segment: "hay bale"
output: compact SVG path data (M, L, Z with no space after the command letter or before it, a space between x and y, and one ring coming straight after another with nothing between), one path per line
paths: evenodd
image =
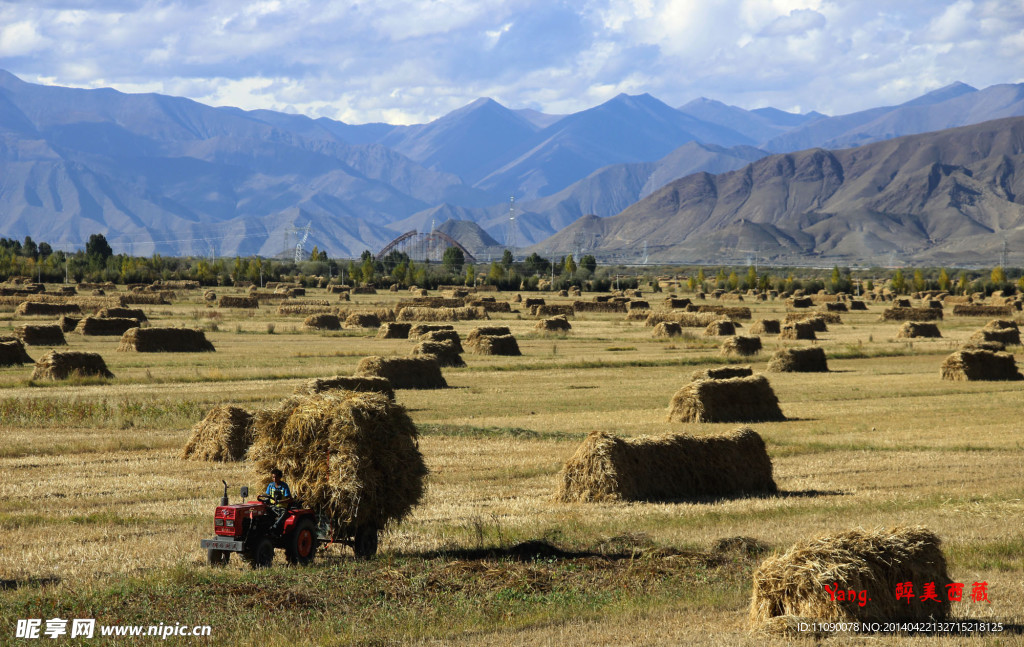
M403 324L406 325L410 325L408 337L411 339L417 339L423 335L430 332L445 330L454 330L454 326L446 324Z
M76 376L80 377L93 376L108 378L114 377L99 354L95 353L76 351L53 351L44 354L36 363L31 380L61 380Z
M306 318L303 323L304 328L315 330L341 330L341 320L336 314L321 313L311 315Z
M704 332L704 336L726 336L735 335L736 331L736 328L733 322L729 320L717 320L707 325Z
M807 308L811 307L815 304L812 299L808 297L792 297L786 301L788 307L795 308Z
M700 370L694 372L691 377L691 381L706 379L727 379L752 376L753 372L751 366L740 366L735 365L729 366L714 367Z
M575 311L572 305L540 305L530 309L531 315L538 317L549 317L558 316L569 317L575 315Z
M58 324L64 333L73 332L82 318L64 315L59 318Z
M140 327L140 321L130 318L117 318L85 317L78 324L75 329L76 333L87 336L119 336L131 328Z
M587 301L578 300L573 302L572 307L575 312L617 313L624 313L628 310L625 303L607 301L603 302Z
M421 341L413 348L412 355L414 357L432 356L436 358L441 367L464 367L466 365L460 354L461 350L461 344L457 347L451 340L435 342L429 341Z
M99 310L96 314L97 317L104 318L125 318L134 319L141 322L148 320L145 312L141 309L137 309L117 307L106 307Z
M943 311L938 309L928 308L897 307L885 309L880 319L882 321L931 321L943 319Z
M57 346L66 345L66 341L62 330L60 326L55 324L51 325L34 325L26 324L14 328L14 335L26 345L53 346Z
M174 297L174 292L147 293L137 292L133 292L126 295L121 298L121 305L170 305L171 301Z
M540 320L536 323L535 328L540 331L547 333L564 333L570 331L572 327L566 316L556 316Z
M537 297L529 297L522 301L524 307L528 309L536 306L545 305L545 299Z
M179 455L180 459L203 461L240 461L244 459L253 439L251 426L253 414L241 408L227 405L220 405L211 409L205 417L192 428L191 436Z
M933 323L923 322L913 322L907 321L902 324L897 334L897 338L941 338L941 334L937 325Z
M769 362L766 370L770 372L828 372L827 360L824 350L819 347L811 347L807 348L787 348L776 351Z
M939 538L931 532L920 526L868 531L859 529L819 537L797 543L783 554L766 559L753 575L753 590L749 615L752 625L760 625L775 617L791 615L813 618L820 622L892 621L909 620L943 620L949 617L951 604L945 594L947 585L953 583L948 574ZM865 592L863 603L855 593L853 599L833 600L825 587L835 590ZM912 583L914 594L910 599L896 597L897 584ZM938 600L920 600L926 583L934 583Z
M440 364L435 357L388 357L371 356L361 359L355 371L356 376L382 377L388 379L394 389L434 389L447 388L447 384L443 377Z
M684 422L749 422L785 420L777 399L767 379L762 375L725 379L709 379L697 380L683 386L671 399L668 420Z
M670 309L684 309L691 305L692 301L687 298L677 298L669 297L664 300L665 305Z
M441 330L437 331L429 331L419 336L419 341L424 342L450 342L455 348L456 352L460 353L464 352L459 334L454 330Z
M59 303L28 301L23 301L15 310L15 314L21 316L55 316L67 314L81 314L81 309L79 305L68 303Z
M198 329L163 327L153 328L131 328L123 334L117 351L152 352L214 352L215 348L206 338L204 332Z
M847 312L848 310L847 304L844 302L827 302L822 304L822 310L826 312Z
M777 487L772 476L772 466L762 438L750 428L741 428L728 435L696 437L682 434L653 437L645 436L628 440L612 436L603 432L592 432L566 463L559 475L557 499L566 502L617 501L669 501L705 497L735 497L744 495L777 492Z
M404 408L381 394L338 391L289 398L276 407L256 413L252 424L254 439L248 453L255 474L262 478L274 467L281 469L292 490L308 506L317 510L339 528L371 527L381 529L404 520L424 494L424 477L429 474L417 445L418 431Z
M389 380L382 377L350 376L335 376L327 378L317 378L309 379L295 389L294 393L298 395L309 395L334 390L340 390L362 392L374 392L383 394L391 400L395 399L394 391Z
M485 355L512 356L520 356L521 352L516 339L513 335L509 334L503 335L482 335L476 338L472 344L471 349L474 354Z
M405 339L409 338L412 325L408 323L386 322L388 323L382 323L375 338L382 339Z
M970 337L970 341L975 342L998 342L1004 346L1015 345L1021 345L1020 334L1019 330L1014 328L992 329L986 327L977 331Z
M1021 380L1022 376L1018 370L1012 354L987 350L960 350L947 357L941 366L940 372L942 379L956 381L973 381L977 380L1000 381Z
M472 307L442 308L410 307L406 307L399 310L397 316L398 321L432 322L441 321L482 320L490 319L484 308Z
M753 334L780 334L781 330L780 321L776 319L762 319L752 325L750 331Z
M212 290L207 290L203 295L203 300L211 303L217 301L218 298L216 292Z
M994 341L970 341L970 340L961 345L961 350L987 350L997 352L1001 352L1006 350L1005 345L1000 342Z
M466 345L471 347L475 344L477 339L483 336L500 336L512 334L510 328L506 326L481 326L473 329L466 338Z
M33 363L34 361L27 353L22 342L17 339L6 339L0 342L0 366L5 366L20 365L28 363Z
M652 331L652 336L656 338L668 338L682 335L682 327L678 322L665 321L657 324Z
M831 313L807 312L805 313L791 313L786 315L785 323L792 323L801 322L810 324L812 328L815 332L828 332L829 317L833 317L838 319L838 315ZM834 323L841 323L837 321Z
M991 330L1003 330L1005 329L1020 330L1016 322L1012 320L1005 320L997 319L989 322L984 326L984 329Z
M813 324L805 321L798 321L785 323L781 328L780 333L780 339L795 340L815 340L816 336Z
M849 303L849 307L850 311L867 311L867 305L864 301L860 300L851 300Z
M762 344L759 336L734 336L725 340L720 348L723 355L731 355L748 356L755 355L762 350Z
M912 307L911 299L905 298L897 298L893 300L893 306L897 308L908 308Z
M374 313L356 312L352 312L346 318L344 324L344 328L376 328L381 325L381 321L378 315Z

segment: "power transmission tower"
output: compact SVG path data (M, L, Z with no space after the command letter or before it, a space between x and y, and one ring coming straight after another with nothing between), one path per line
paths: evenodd
M286 249L287 251L288 241L291 234L295 235L297 240L294 253L294 262L297 263L301 262L302 258L303 246L311 232L312 223L310 222L304 227L298 227L288 228L285 232Z
M510 196L509 205L509 219L506 237L506 246L515 258L517 243L516 221L515 204L515 200L514 196Z
M1006 239L1003 240L1002 250L1000 262L1000 266L1005 269L1008 264L1008 243Z

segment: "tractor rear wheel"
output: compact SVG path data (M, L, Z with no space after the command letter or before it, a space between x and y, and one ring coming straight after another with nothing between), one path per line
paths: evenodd
M317 550L317 538L316 527L313 521L307 518L300 521L289 535L286 541L285 552L287 563L295 565L306 565L313 561Z
M270 538L264 537L257 542L251 549L241 554L242 558L253 568L266 568L271 566L274 556L274 546Z
M229 551L210 548L207 552L208 564L212 567L221 567L225 566L229 563L231 552Z
M373 557L376 554L378 546L378 529L371 526L361 526L356 528L353 544L354 553L357 558L366 559Z

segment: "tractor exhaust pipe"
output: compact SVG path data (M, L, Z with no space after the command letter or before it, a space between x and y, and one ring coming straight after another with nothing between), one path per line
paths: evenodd
M228 486L225 480L221 479L224 486L224 490L220 505L225 506L229 505L229 501L227 492L228 490Z

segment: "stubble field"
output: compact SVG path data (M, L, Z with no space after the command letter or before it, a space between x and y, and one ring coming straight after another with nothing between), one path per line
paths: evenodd
M420 447L430 471L426 498L408 521L384 534L377 559L357 562L346 548L331 546L309 568L287 568L281 556L270 570L250 571L235 559L224 571L208 568L198 542L212 533L212 514L225 479L235 502L239 486L263 483L244 463L205 463L178 459L192 425L221 402L252 409L273 405L308 378L350 373L365 355L406 355L413 342L375 339L375 329L320 333L303 330L301 316L280 316L272 303L253 311L208 307L197 292L184 292L173 306L143 306L153 326L205 327L216 353L117 353L118 338L66 334L70 349L102 353L115 379L33 384L30 366L0 368L0 463L5 485L0 494L0 643L12 643L18 618L95 618L98 624L211 625L211 638L171 638L178 644L390 645L395 644L654 644L759 645L770 639L750 633L747 618L752 572L767 553L714 549L719 538L744 536L780 552L800 539L839 530L921 524L940 535L954 582L987 582L989 602L956 602L954 617L1003 622L1010 631L983 636L834 635L828 643L1017 644L1024 621L1024 389L1021 382L952 382L939 379L940 362L989 319L945 316L941 340L896 340L899 323L878 321L884 305L846 314L815 342L828 353L830 373L768 373L787 421L750 425L766 440L779 496L672 503L565 504L554 501L558 471L590 430L630 437L671 433L711 434L730 431L739 425L668 423L668 401L699 367L745 362L761 373L775 348L811 345L762 335L765 350L750 360L727 359L699 327L671 340L653 339L650 328L617 314L580 313L567 336L541 336L527 312L490 315L518 338L523 357L464 356L468 367L443 369L449 390L397 392L421 432ZM21 323L51 323L53 317L19 317L8 306L0 311L0 336ZM784 301L748 302L754 319L786 317ZM406 294L354 295L351 308L391 306ZM480 323L455 322L463 338ZM79 644L116 644L130 639L96 639ZM50 348L28 347L34 360ZM656 309L662 295L647 295Z

